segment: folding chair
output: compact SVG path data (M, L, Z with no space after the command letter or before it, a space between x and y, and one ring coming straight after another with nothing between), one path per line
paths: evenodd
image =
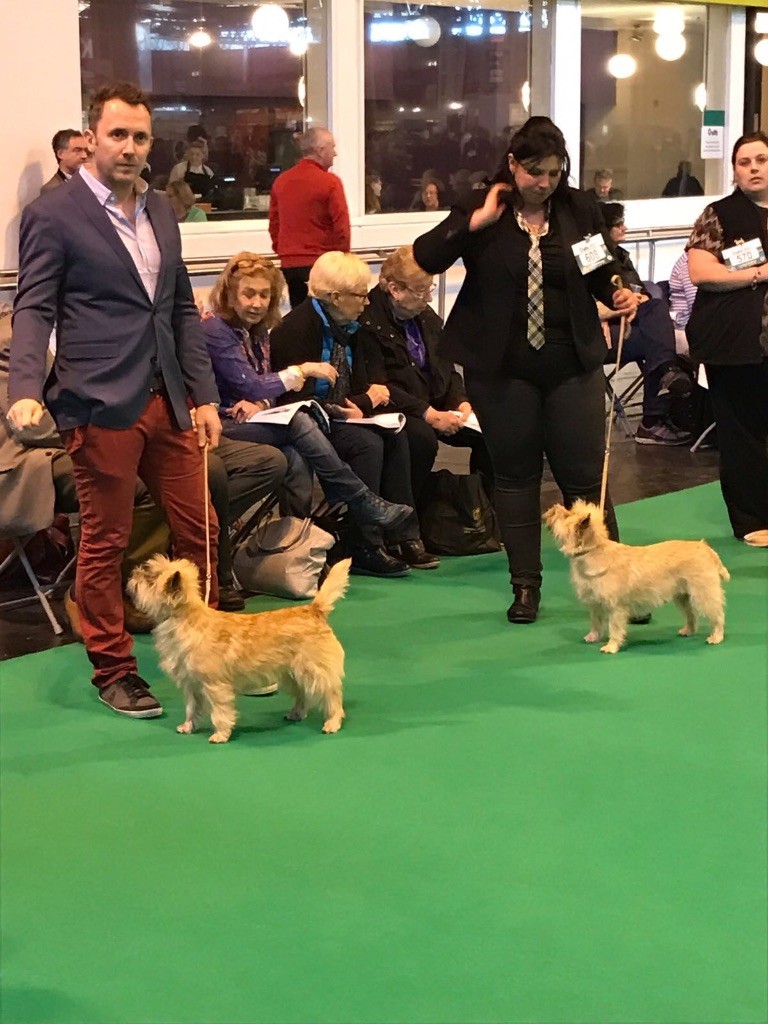
M605 379L606 394L608 401L608 409L606 415L614 415L617 423L621 426L628 438L634 436L634 431L629 421L629 407L641 407L642 399L634 400L643 387L644 377L642 368L639 363L634 364L638 371L629 383L622 387L618 379L621 372L632 364L625 363L620 367L613 365Z
M0 565L0 577L18 558L32 586L34 594L15 599L0 601L0 608L7 609L23 606L34 599L39 601L56 635L61 635L64 631L57 619L49 602L49 597L60 587L71 582L76 561L76 554L71 557L52 583L41 584L30 562L25 549L35 534L23 536L7 536L2 539L9 539L13 548ZM70 517L70 521L79 519L76 515Z

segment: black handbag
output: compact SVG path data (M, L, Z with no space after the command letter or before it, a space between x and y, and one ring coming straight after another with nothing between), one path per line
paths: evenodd
M427 550L443 555L469 555L496 552L501 549L500 533L495 511L486 493L478 473L459 475L443 469L432 473L424 489L424 497L420 514L421 537Z

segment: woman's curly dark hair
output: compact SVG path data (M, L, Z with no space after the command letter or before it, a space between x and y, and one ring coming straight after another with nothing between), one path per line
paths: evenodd
M533 116L527 120L513 136L497 171L492 180L492 184L500 182L514 185L514 179L509 167L508 156L512 155L516 161L526 166L531 165L550 156L554 156L562 161L562 174L552 196L563 198L568 196L568 183L571 171L571 164L564 137L561 131L548 116Z

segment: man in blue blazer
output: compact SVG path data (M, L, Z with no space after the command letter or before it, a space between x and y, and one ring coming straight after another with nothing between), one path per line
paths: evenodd
M166 510L178 555L193 560L205 573L206 545L202 447L216 446L220 434L219 399L181 250L177 221L166 198L150 190L139 177L152 143L151 113L146 97L130 82L100 89L91 102L86 136L94 156L63 186L43 195L24 210L20 226L19 285L14 310L9 389L9 421L17 430L40 422L43 401L53 415L74 465L82 529L75 589L84 638L100 699L119 714L147 719L162 714L162 708L138 673L131 638L124 628L120 565L129 537L136 475L144 481L156 502ZM218 524L211 508L212 603L217 599L215 558ZM54 367L46 379L45 358L53 326L57 337Z

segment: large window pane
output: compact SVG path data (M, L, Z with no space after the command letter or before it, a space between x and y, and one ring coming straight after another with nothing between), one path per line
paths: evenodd
M700 194L705 182L704 163L700 156L702 113L706 100L704 85L707 7L695 4L676 5L633 2L629 0L584 0L582 7L582 188L592 188L596 172L611 171L613 197L631 199Z
M325 122L324 56L323 0L305 0L257 6L252 3L180 0L92 0L80 3L81 63L84 108L91 93L104 83L118 79L136 81L152 99L155 140L145 175L155 188L165 188L169 178L186 177L210 219L266 215L271 185L277 175L300 158L295 136L312 122ZM189 143L202 140L204 170L196 176L187 172ZM323 109L311 94L315 80ZM199 149L191 154L197 160Z
M365 2L365 58L366 212L420 210L430 207L436 192L438 207L445 208L495 169L508 142L510 129L525 121L529 100L530 5L527 0L499 0L485 4L406 4Z

